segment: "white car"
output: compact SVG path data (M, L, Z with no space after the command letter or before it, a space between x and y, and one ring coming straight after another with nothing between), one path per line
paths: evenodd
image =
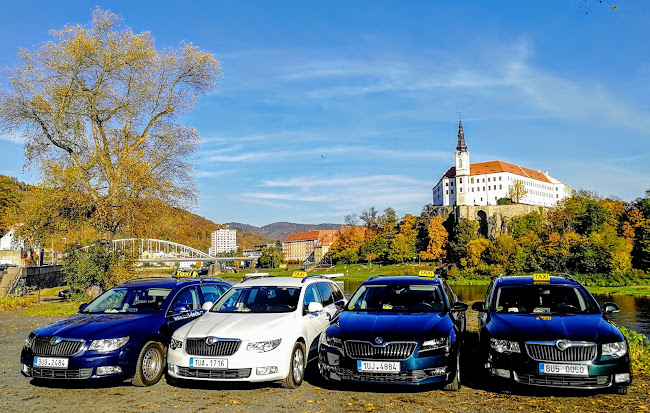
M249 278L236 285L222 295L210 310L196 320L180 328L173 334L168 350L168 376L173 379L258 382L282 380L282 385L287 388L295 388L301 385L308 360L316 358L319 336L339 314L345 304L344 295L334 281L323 276L310 276L299 278L291 277Z

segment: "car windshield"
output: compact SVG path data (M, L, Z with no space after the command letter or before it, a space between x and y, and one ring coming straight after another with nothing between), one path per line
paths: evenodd
M526 285L504 286L499 287L496 293L493 309L498 312L533 314L541 314L545 313L560 314L599 313L597 305L583 288L570 285Z
M297 309L300 292L300 288L281 287L269 286L250 286L252 287L232 288L222 296L211 310L213 312L225 313L238 312L265 313L273 313L292 312Z
M94 300L81 311L84 313L126 313L149 314L155 313L162 307L163 303L171 291L171 289L161 288L139 287L117 287L107 291Z
M445 310L446 306L439 286L431 284L413 284L409 285L363 285L358 288L349 301L347 311L380 311L417 312L440 312Z

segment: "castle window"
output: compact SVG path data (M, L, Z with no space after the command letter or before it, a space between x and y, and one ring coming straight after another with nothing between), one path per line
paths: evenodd
M500 177L499 175L499 181L503 180L502 179L501 175Z
M473 187L471 188L472 192L474 192L474 188Z
M459 169L463 167L462 160L463 159L459 159Z
M499 188L500 189L502 189L502 185L500 183Z
M462 183L462 178L459 178L459 183L463 184Z
M487 181L490 182L490 178L488 176Z
M461 186L459 189L459 192L463 192L463 188Z
M449 185L448 181L447 183L446 181L445 186L448 187Z
M474 179L472 176L471 181L472 185L474 183Z
M454 192L452 188L451 193L452 195Z
M488 190L491 190L491 186L488 186Z

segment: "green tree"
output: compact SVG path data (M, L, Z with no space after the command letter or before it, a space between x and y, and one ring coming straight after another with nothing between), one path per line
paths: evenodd
M262 268L278 268L282 264L284 264L284 256L282 252L278 250L277 246L270 246L262 249L260 257L258 261L258 265Z
M131 256L125 251L112 251L98 242L82 250L79 245L72 245L63 261L62 271L66 282L76 294L85 294L92 287L97 286L103 291L111 288L135 276L134 262Z
M451 255L451 259L456 262L460 262L460 259L466 257L467 245L470 241L478 238L479 223L472 220L463 220L454 227L452 240L449 244L449 250Z
M369 263L386 257L388 253L389 245L387 240L380 236L378 236L371 239L367 239L362 242L359 247L358 251L358 255Z
M215 90L220 73L219 64L212 55L190 44L182 44L180 48L157 50L150 32L135 34L128 27L121 27L118 15L96 8L91 26L70 25L61 30L51 32L56 39L33 50L22 50L19 55L20 64L9 70L7 85L0 90L0 120L5 132L21 132L25 137L26 165L38 168L46 189L69 193L71 197L84 201L67 205L80 211L69 214L53 211L58 216L86 216L106 241L135 223L160 219L159 203L186 208L194 203L197 196L192 177L192 156L201 141L195 129L182 123L183 115L195 105L197 96Z
M414 243L409 240L405 235L401 234L397 234L393 239L390 246L388 254L388 259L394 262L403 262L408 260L412 260L416 256Z
M521 216L513 217L510 222L509 225L510 232L514 238L518 238L530 232L533 232L538 234L542 231L543 225L543 217L541 213L533 212Z

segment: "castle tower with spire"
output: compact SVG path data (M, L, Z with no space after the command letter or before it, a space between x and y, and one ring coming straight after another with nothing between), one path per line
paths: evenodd
M455 173L457 193L456 200L456 205L466 205L466 192L464 188L468 187L468 181L470 174L470 155L465 142L465 137L462 123L462 119L459 120L458 141L455 154Z

